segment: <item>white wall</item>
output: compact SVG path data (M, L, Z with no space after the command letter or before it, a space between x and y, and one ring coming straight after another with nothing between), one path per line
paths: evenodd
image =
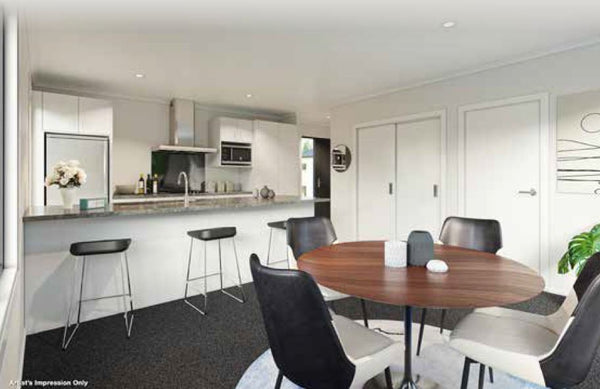
M298 130L301 136L303 137L326 138L330 138L330 129L329 125L322 124L318 123L310 124L312 123L298 123Z
M332 109L331 144L345 143L354 151L356 147L353 127L360 123L410 114L443 109L447 109L448 117L447 180L447 214L457 214L457 129L458 125L457 108L462 105L511 97L546 92L550 92L550 165L545 167L551 178L550 208L549 213L550 226L549 269L542 269L542 274L548 274L547 289L556 292L565 292L572 282L572 276L561 276L556 273L556 264L562 255L570 237L600 221L597 209L600 199L592 195L561 194L555 192L555 149L554 140L557 96L600 88L600 78L597 73L600 60L600 45L595 45L461 77L455 78L346 105ZM352 164L346 173L332 172L332 217L340 240L354 240L356 195L355 188L356 164Z
M4 222L9 234L5 235L5 268L0 277L0 304L8 304L6 316L2 322L0 346L0 387L8 388L10 381L21 380L25 339L23 263L24 248L22 215L28 203L29 189L30 184L28 170L30 130L29 128L31 85L28 42L25 28L20 23L16 15L12 14L8 18L8 22L5 27L5 86L6 90L5 113L5 138L7 150L4 154L6 174L5 209Z

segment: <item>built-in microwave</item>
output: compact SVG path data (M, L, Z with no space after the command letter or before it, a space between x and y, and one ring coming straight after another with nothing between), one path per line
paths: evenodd
M222 142L221 145L221 165L228 166L252 166L252 151L251 144L244 143Z

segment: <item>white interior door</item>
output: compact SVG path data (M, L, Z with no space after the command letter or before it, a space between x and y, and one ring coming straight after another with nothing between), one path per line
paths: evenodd
M401 123L397 123L396 144L396 179L397 239L406 240L411 230L425 230L430 232L435 239L439 235L440 213L441 159L442 155L441 144L441 121L440 117L421 120Z
M357 227L357 235L359 240L387 240L395 238L395 204L393 192L395 177L395 124L357 129L358 145L358 186L357 194L358 198L357 207L358 220Z
M502 254L520 262L539 272L540 268L540 198L539 193L541 184L540 169L540 154L542 119L542 100L527 100L519 102L497 105L483 106L463 111L464 151L464 214L468 217L498 219L501 224L503 236L503 245Z

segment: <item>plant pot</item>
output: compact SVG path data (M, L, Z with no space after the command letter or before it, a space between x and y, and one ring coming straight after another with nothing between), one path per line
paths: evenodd
M73 187L69 187L65 188L60 188L60 192L63 204L63 208L66 209L72 209L77 195L77 188Z

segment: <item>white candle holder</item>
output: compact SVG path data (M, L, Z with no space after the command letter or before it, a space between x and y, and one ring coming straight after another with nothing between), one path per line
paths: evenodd
M384 254L385 266L388 267L402 268L407 266L407 243L403 241L386 241L384 244Z

